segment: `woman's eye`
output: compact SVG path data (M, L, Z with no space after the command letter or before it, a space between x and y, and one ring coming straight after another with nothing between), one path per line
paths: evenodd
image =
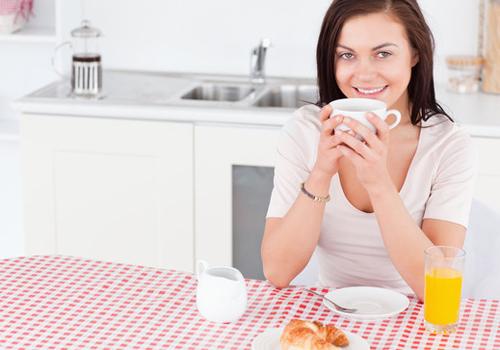
M377 55L378 58L386 58L392 55L390 52L382 51L383 52L378 52Z
M354 56L353 54L349 53L342 53L338 56L343 59L348 60L352 59Z

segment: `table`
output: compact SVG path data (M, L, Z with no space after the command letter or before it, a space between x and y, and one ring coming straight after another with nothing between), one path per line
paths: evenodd
M423 329L423 305L412 297L406 311L390 319L375 321L355 321L335 314L322 305L320 298L306 293L299 287L276 289L265 281L247 280L249 303L247 311L237 323L218 324L207 321L197 312L195 301L196 279L192 274L178 271L99 261L67 256L52 255L25 257L0 260L0 349L250 349L252 340L267 328L284 326L291 318L301 318L331 323L345 330L359 334L367 340L373 349L500 349L500 300L463 300L461 307L461 323L456 333L449 335L431 335ZM324 294L330 290L321 288L316 290Z

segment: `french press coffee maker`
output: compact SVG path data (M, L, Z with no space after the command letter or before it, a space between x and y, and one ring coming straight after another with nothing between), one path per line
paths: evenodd
M75 97L94 98L98 98L102 97L102 73L101 56L98 45L98 41L102 34L100 30L91 26L89 20L83 20L80 27L73 29L71 32L72 41L67 41L62 43L55 48L55 53L64 46L69 46L72 51L71 84L71 95ZM56 72L63 77L68 77L60 72L56 67L53 59L53 65Z

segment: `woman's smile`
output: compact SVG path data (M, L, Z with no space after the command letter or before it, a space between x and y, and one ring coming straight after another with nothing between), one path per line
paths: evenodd
M367 87L353 86L353 89L355 93L356 97L375 98L379 98L386 90L388 86L389 85L382 85L384 86L372 87Z

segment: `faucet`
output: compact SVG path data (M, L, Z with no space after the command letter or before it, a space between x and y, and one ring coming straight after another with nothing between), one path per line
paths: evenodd
M264 71L265 63L265 57L267 49L271 46L271 42L269 38L265 38L261 40L258 46L252 49L251 56L250 79L252 83L265 83L265 75Z

